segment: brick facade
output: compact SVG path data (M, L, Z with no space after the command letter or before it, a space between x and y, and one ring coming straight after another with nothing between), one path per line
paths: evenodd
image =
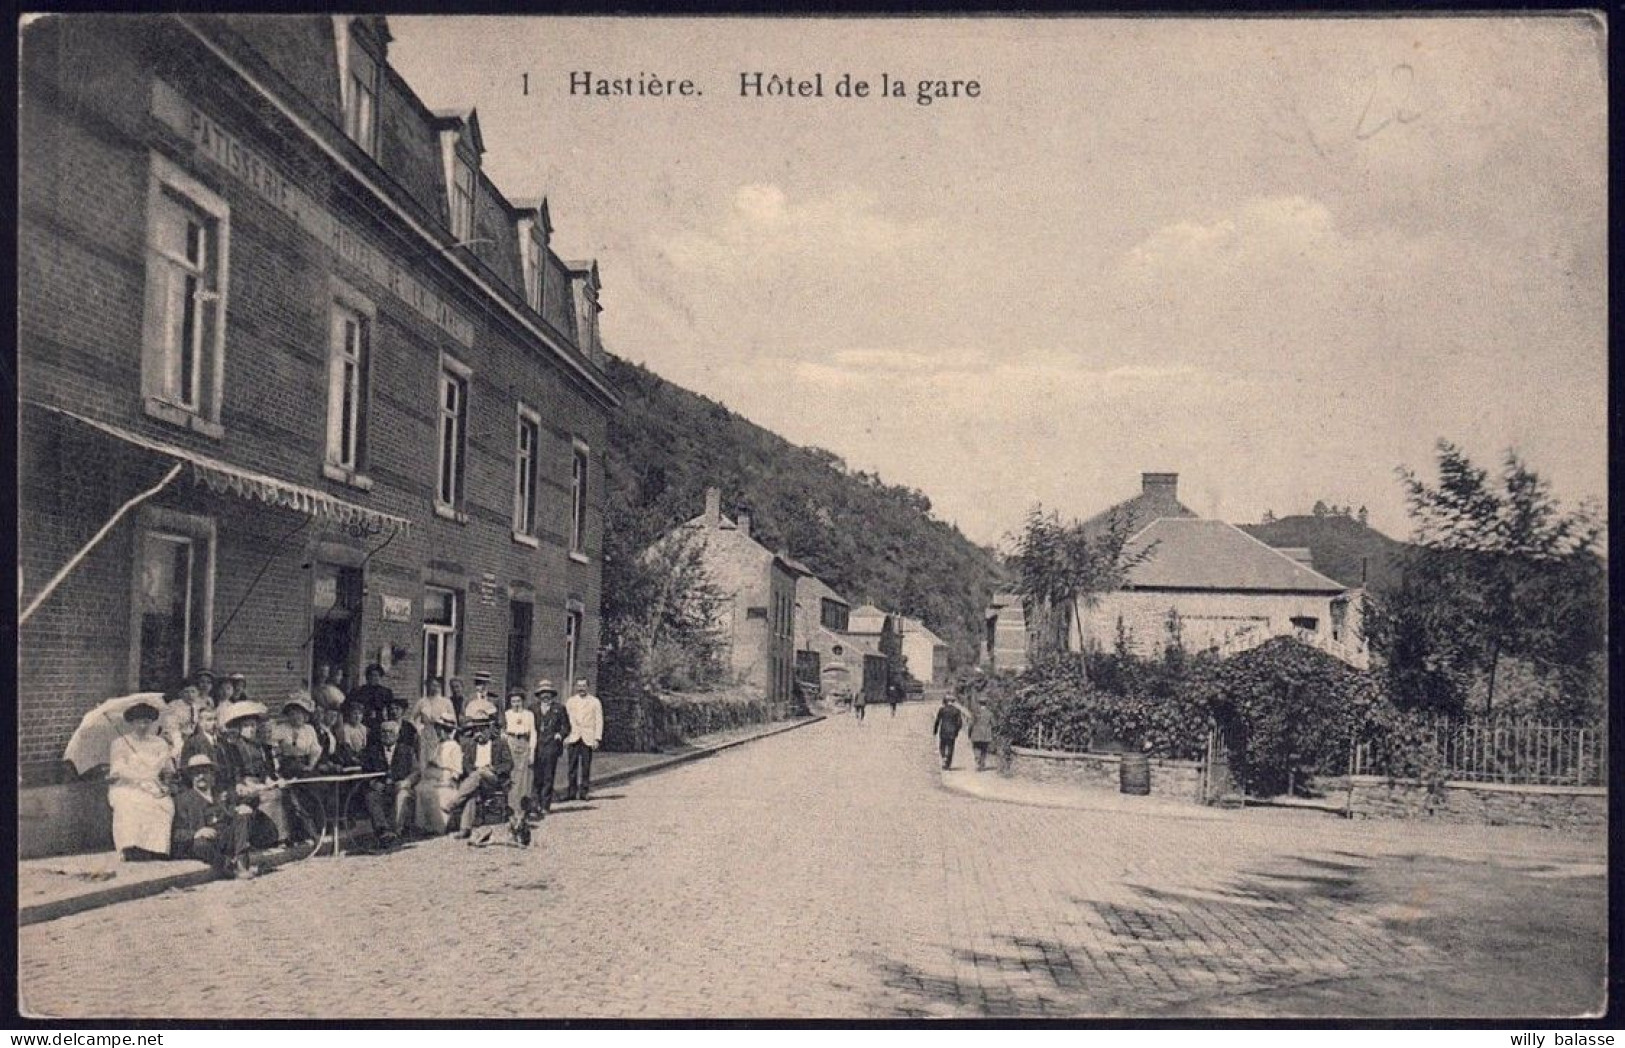
M202 456L377 513L367 527L205 486L192 467L116 526L20 629L19 756L27 781L57 778L59 754L82 714L98 701L136 687L138 542L166 521L199 528L197 573L209 575L208 628L189 660L245 673L257 698L308 686L324 574L342 568L360 573L359 621L343 661L353 683L364 663L383 656L396 692L419 692L426 586L445 586L462 594L460 676L485 668L501 686L509 669L512 601L533 608L523 676L566 678L566 615L580 614L577 675L596 680L605 433L615 398L597 363L599 347L578 345L568 270L547 248L542 313L526 303L514 227L521 216L482 175L477 179L476 231L498 242L479 253L451 241L437 149L423 105L387 66L380 84L376 162L343 135L335 51L348 19L58 17L29 26L22 40L19 288L22 502L19 557L24 605L115 511L184 456ZM164 164L229 207L221 394L216 430L155 414L142 397L155 173ZM328 367L335 302L365 304L369 316L365 448L356 483L323 467L328 455ZM440 372L446 356L468 369L464 474L458 514L436 514ZM514 535L517 412L521 402L539 417L532 535ZM575 454L587 448L585 530L573 551ZM175 452L141 448L79 420L106 424Z

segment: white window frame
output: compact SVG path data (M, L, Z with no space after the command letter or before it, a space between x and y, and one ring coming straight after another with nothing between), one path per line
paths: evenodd
M571 489L572 494L569 556L580 563L588 560L585 549L588 509L587 505L591 456L590 445L575 437L572 441L572 466Z
M430 661L428 657L431 644L437 649L439 669L438 676L447 687L451 679L459 675L462 655L462 630L464 610L464 595L462 591L450 587L427 585L424 594L425 609L430 595L449 595L451 611L449 624L423 622L420 679L423 694L427 694Z
M584 628L584 609L572 603L566 610L565 623L565 674L566 688L573 690L575 681L578 677L578 667L582 636Z
M140 662L142 577L141 545L145 535L171 536L189 541L193 548L193 573L202 572L199 611L202 619L197 624L200 642L195 665L189 637L184 650L183 673L189 675L194 669L211 663L214 628L214 603L217 543L215 522L210 518L151 506L141 506L136 512L134 553L131 560L127 686L132 693L140 687ZM192 631L191 609L189 604L187 631Z
M372 484L365 471L368 454L368 430L371 414L373 340L376 329L376 309L371 300L335 279L332 286L332 303L330 311L327 380L327 423L323 475L368 491ZM355 385L350 397L352 429L347 440L342 435L343 401L340 392L342 374L340 370L346 362L353 362L356 370ZM353 319L357 324L359 339L356 356L351 357L347 345L341 345L341 322Z
M452 165L452 184L449 188L451 229L454 240L461 245L473 237L473 218L478 179L477 168L458 152L454 150Z
M341 90L345 134L370 156L377 156L379 102L383 63L355 38L353 29L346 27L345 67L341 74Z
M532 233L527 233L523 238L525 262L525 289L527 302L532 310L539 314L542 312L543 304L542 298L543 292L544 257L541 245Z
M436 474L434 482L434 506L436 515L466 523L467 518L463 511L466 483L468 434L467 423L469 416L468 399L472 384L472 370L450 355L442 354L436 385ZM460 390L458 409L454 413L447 405L447 389L454 382ZM456 439L450 443L451 471L448 477L448 453L447 426L454 426ZM448 480L453 489L449 494L446 490Z
M147 223L145 304L143 323L142 388L144 409L150 415L216 438L224 435L220 420L225 364L225 334L229 285L230 209L225 200L166 158L155 153L150 155ZM168 379L175 348L171 343L171 279L187 269L194 269L200 285L192 297L198 314L192 325L196 360L193 367L193 389L185 396L178 396ZM207 223L200 265L159 249L159 225L167 210L176 206L202 214Z
M521 401L517 406L512 534L515 541L531 546L539 545L536 534L540 448L542 428L540 414ZM528 452L525 445L527 432L530 438Z

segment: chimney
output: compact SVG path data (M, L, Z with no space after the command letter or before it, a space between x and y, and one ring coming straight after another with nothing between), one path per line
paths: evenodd
M713 529L719 526L720 519L720 489L714 486L706 488L705 514L704 519L707 527Z
M1146 496L1154 496L1165 497L1170 500L1177 500L1177 491L1178 473L1142 472L1142 494Z
M752 520L750 510L742 508L736 513L737 528L741 534L746 537L750 537Z

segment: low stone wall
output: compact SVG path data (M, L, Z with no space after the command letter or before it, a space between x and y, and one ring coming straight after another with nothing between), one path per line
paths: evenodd
M1347 791L1350 815L1362 818L1430 818L1456 823L1529 826L1563 829L1606 830L1608 818L1607 789L1600 787L1568 787L1460 782L1447 782L1435 791L1416 781L1393 780L1378 776L1354 776L1344 780L1341 787Z
M1067 752L1012 747L1009 774L1034 781L1056 783L1094 789L1120 790L1120 756L1116 754ZM1151 758L1149 762L1151 795L1199 803L1203 801L1203 762Z

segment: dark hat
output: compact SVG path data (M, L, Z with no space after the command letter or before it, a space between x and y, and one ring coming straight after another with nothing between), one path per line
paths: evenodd
M376 662L366 665L364 672L364 676L375 672L382 676L388 676L387 672L381 663Z
M482 670L473 673L472 677L472 681L475 685L488 684L492 681L492 673Z
M121 717L127 722L144 721L157 721L160 717L160 711L154 706L144 702L140 702L125 709Z
M203 667L195 670L191 677L190 682L196 684L202 677L208 677L211 681L217 679L215 672L210 667Z

